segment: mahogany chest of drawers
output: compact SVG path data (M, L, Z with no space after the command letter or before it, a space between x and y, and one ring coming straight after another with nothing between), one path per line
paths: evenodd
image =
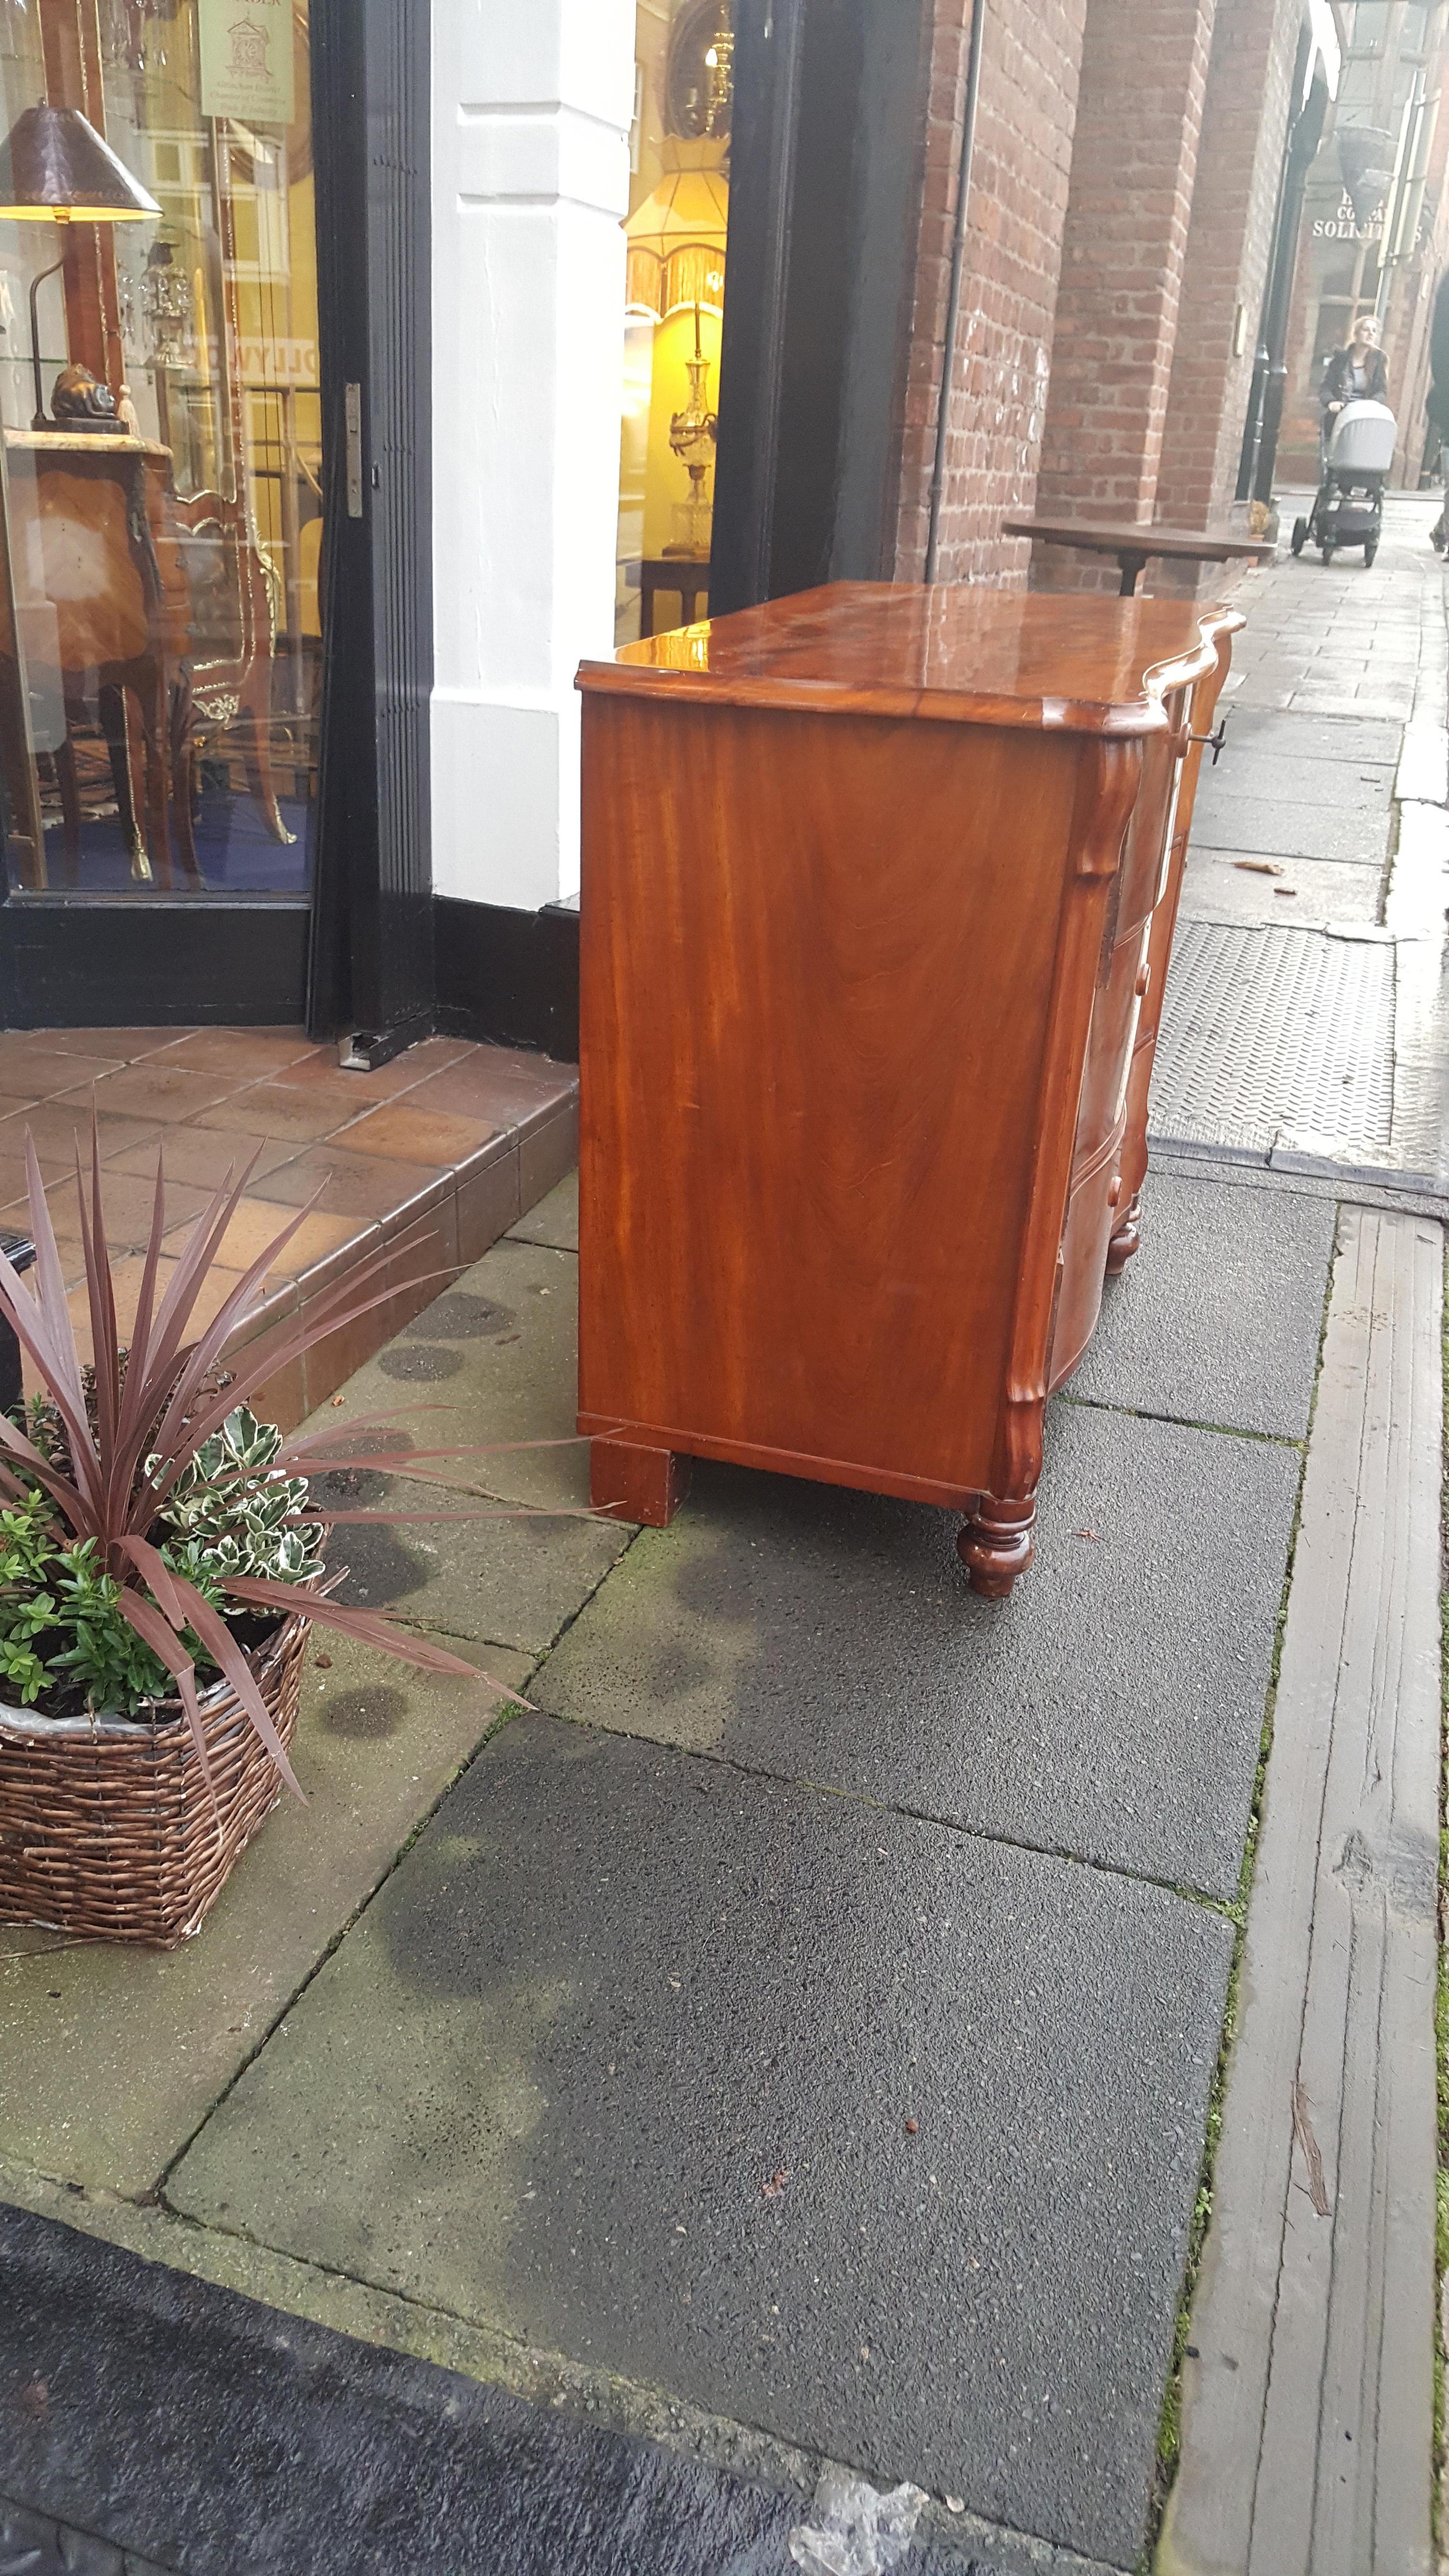
M1239 617L1175 601L845 583L663 635L584 668L580 1417L593 1442L593 1499L635 1520L667 1522L694 1454L930 1502L967 1515L958 1546L975 1589L1000 1597L1030 1562L1047 1398L1080 1359L1098 1315L1104 1275L1137 1249L1148 1089L1198 764Z

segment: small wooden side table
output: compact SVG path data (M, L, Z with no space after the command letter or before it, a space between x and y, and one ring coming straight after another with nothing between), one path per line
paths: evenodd
M678 593L681 605L681 624L693 624L701 613L700 602L707 602L710 566L708 559L678 557L644 558L640 563L641 640L651 638L655 631L654 601L658 592Z
M1116 557L1120 569L1120 596L1135 596L1146 563L1154 558L1221 563L1237 559L1272 560L1276 543L1228 530L1193 530L1139 522L1091 522L1046 514L1005 519L1002 533Z
M93 697L108 738L117 803L136 878L173 884L173 853L188 881L199 880L192 828L189 756L191 718L190 593L177 539L170 449L135 437L51 430L4 432L17 609L50 608L67 732L56 758L64 815L67 870L73 883L80 850L80 810L71 735ZM126 699L136 706L143 756L133 764ZM145 831L135 810L133 765L144 778Z

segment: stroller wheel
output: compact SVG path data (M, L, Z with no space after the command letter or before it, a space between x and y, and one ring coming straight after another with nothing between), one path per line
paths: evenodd
M1379 540L1376 536L1365 541L1363 553L1364 565L1366 569L1373 565L1378 549Z
M1296 557L1301 556L1307 539L1308 531L1308 520L1300 516L1295 520L1290 541L1292 554Z
M1444 553L1446 540L1443 517L1430 531L1430 541L1432 546L1437 553Z
M1331 544L1324 543L1321 550L1323 563L1326 567L1331 564L1335 549Z

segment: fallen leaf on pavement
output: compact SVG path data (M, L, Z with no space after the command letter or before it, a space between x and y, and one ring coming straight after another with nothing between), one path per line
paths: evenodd
M770 2199L780 2196L790 2177L790 2169L779 2169L773 2176L762 2183L761 2189L763 2198Z
M1257 873L1272 877L1277 877L1283 874L1282 868L1267 860L1252 858L1239 858L1232 861L1235 867L1245 872Z

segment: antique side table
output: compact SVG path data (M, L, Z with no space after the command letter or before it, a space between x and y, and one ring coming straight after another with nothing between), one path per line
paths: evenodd
M135 878L173 885L173 855L185 879L199 882L192 826L190 765L190 603L167 447L131 436L56 430L5 431L13 582L32 677L46 670L64 707L63 729L54 754L63 807L67 881L74 884L80 849L80 806L71 736L93 702L108 736L117 806ZM144 781L144 823L134 793L136 775ZM134 709L139 741L131 741L130 709Z
M1243 558L1254 563L1274 560L1276 541L1229 529L1194 530L1138 521L1099 523L1050 514L1030 514L1004 519L1002 534L1029 537L1047 544L1113 556L1118 563L1121 596L1136 595L1146 564L1155 560L1224 564Z
M580 1409L598 1505L660 1526L679 1501L693 1454L925 1501L968 1514L959 1549L975 1590L1002 1597L1031 1560L1046 1401L1080 1359L1097 1318L1104 1274L1136 1250L1150 1071L1198 766L1239 616L1182 602L844 583L648 640L579 672L584 696Z

